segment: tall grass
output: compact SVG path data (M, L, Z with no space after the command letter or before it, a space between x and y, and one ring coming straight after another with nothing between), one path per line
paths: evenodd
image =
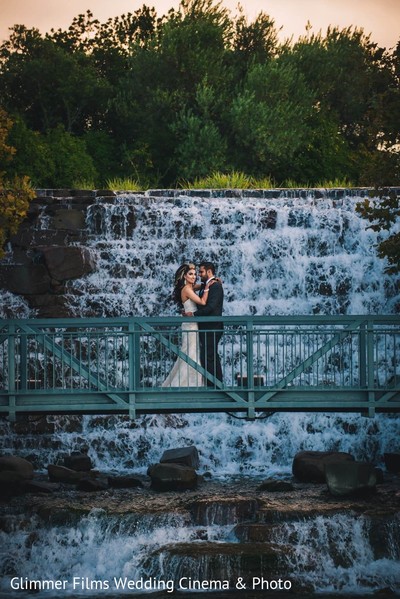
M345 178L343 179L338 178L331 180L324 180L314 184L301 182L290 179L286 179L280 186L270 177L256 178L248 175L240 171L233 171L226 173L215 171L208 176L201 178L196 178L193 182L183 181L179 182L179 187L189 189L257 189L288 188L292 189L301 188L350 188L354 185Z
M288 179L284 181L283 182L281 186L283 188L293 189L304 188L309 188L312 186L311 185L307 183L308 184L301 183L292 179Z
M223 173L218 170L205 177L196 178L193 182L182 180L178 183L178 187L189 189L259 189L286 188L294 189L297 188L350 188L354 185L345 178L343 179L338 178L331 180L324 180L313 184L296 181L292 179L286 179L280 186L269 176L257 178L248 175L240 171L234 171ZM115 177L106 181L105 188L115 191L142 191L150 187L142 183L137 179L130 177ZM73 187L77 189L92 190L97 188L93 180L78 180L74 182Z
M72 185L73 189L88 190L93 190L97 189L97 187L93 179L83 179L81 180L75 180Z
M315 185L315 187L326 188L350 188L355 186L346 178L340 179L341 178L336 178L332 180L326 180L319 182Z
M257 179L239 171L233 171L226 173L216 171L205 177L201 178L196 178L193 182L181 181L179 185L180 187L190 189L254 189L271 188L274 186L274 182L268 177Z
M115 191L142 191L143 187L138 180L129 177L121 178L115 178L106 180L106 188Z

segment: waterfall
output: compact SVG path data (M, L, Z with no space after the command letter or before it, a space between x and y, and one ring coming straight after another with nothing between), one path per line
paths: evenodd
M176 314L176 309L170 299L174 272L181 262L206 259L215 262L225 290L224 315L258 314L391 314L400 303L398 280L384 273L385 262L377 257L375 245L389 233L367 230L367 223L356 213L356 206L367 194L366 190L232 192L152 190L143 194L126 194L95 199L86 212L86 244L96 257L97 270L88 276L69 282L68 293L70 308L76 316L156 316ZM86 447L97 467L108 470L130 469L132 462L144 472L149 462L158 461L160 450L194 443L201 453L203 469L219 476L241 475L261 476L266 473L289 472L294 453L301 449L350 451L359 459L371 459L381 464L383 451L398 449L398 419L380 415L370 422L356 415L275 414L268 420L246 423L224 415L199 415L143 417L135 427L122 418L84 418L76 431L57 428L60 446L72 450ZM38 459L40 465L50 457L48 447Z
M278 559L281 576L286 581L296 580L306 589L313 589L323 595L329 592L349 597L355 595L366 597L381 588L392 589L393 594L400 593L400 521L398 515L376 522L364 516L341 514L304 519L271 526L271 542L257 543L259 555L254 556L251 543L241 545L239 549L232 525L200 525L180 514L147 515L131 513L112 515L101 509L93 509L86 515L66 518L56 513L53 523L36 518L19 517L1 527L0 542L9 549L1 558L0 597L10 597L10 585L13 590L35 590L26 586L32 581L56 581L62 585L63 596L76 597L116 596L117 592L133 592L162 590L166 593L194 588L191 581L226 581L232 589L232 581L254 569L258 579L264 571L266 580L271 567L271 546ZM60 590L37 586L50 592L38 593L39 597L60 597ZM241 597L255 597L242 592ZM246 551L251 555L252 561L248 561Z
M254 314L264 315L289 314L360 314L393 313L399 300L396 282L384 272L385 263L377 257L375 244L386 235L368 230L365 221L355 211L356 204L363 198L350 196L340 198L307 196L294 198L284 196L271 199L244 197L194 197L176 192L174 197L154 196L149 192L145 195L121 195L111 202L109 198L100 198L87 210L88 245L97 256L98 268L96 272L70 284L69 299L75 314L82 316L151 316L175 313L170 297L174 272L181 262L207 260L214 261L225 286L224 314L229 315Z
M385 580L385 585L400 593L400 519L396 518L381 522L379 534L381 543L377 547L372 538L377 532L369 519L362 516L357 518L342 514L331 517L319 516L313 520L285 524L279 530L276 540L282 544L291 539L293 550L288 552L287 559L288 568L296 570L304 581L311 583L318 591L341 593L352 593L356 588L359 593L370 593L378 581ZM325 581L321 587L321 580Z
M85 244L96 258L97 270L67 284L67 301L72 314L83 317L176 315L171 296L174 272L182 261L214 261L225 288L224 315L387 314L398 313L400 302L398 279L385 273L385 262L377 257L375 245L389 234L373 232L355 210L356 204L369 194L366 190L231 192L195 192L155 190L140 194L118 194L115 198L96 197L86 211ZM382 467L383 452L400 452L399 416L379 415L372 420L355 414L275 414L249 422L223 414L196 414L144 416L134 421L118 416L50 417L20 425L19 431L3 421L0 451L29 458L39 472L74 451L87 451L97 469L109 473L137 473L144 476L150 463L158 462L164 450L180 446L196 445L200 458L199 473L223 484L227 481L258 481L271 476L289 478L294 454L301 450L342 450ZM161 590L164 597L178 588L180 579L238 578L250 562L244 548L240 556L233 547L239 543L234 528L241 519L235 505L209 507L199 516L192 510L165 509L161 514L128 512L118 516L98 507L62 521L16 513L6 515L0 528L0 543L10 549L0 558L1 592L8 597L12 575L21 592L28 589L18 577L66 581L63 593L72 597ZM400 594L399 516L388 517L377 533L377 522L351 512L296 519L273 526L270 540L281 557L280 570L316 593L371 593L387 587ZM0 317L29 317L25 302L3 292ZM263 543L256 567L270 567L270 544ZM50 590L44 596L61 595ZM44 216L39 227L47 227Z
M133 470L145 475L149 464L158 462L164 450L193 445L197 446L200 457L200 472L225 480L233 476L249 476L259 478L290 475L293 457L299 451L306 450L351 452L358 460L370 461L383 468L383 453L400 450L398 417L379 414L374 419L364 418L357 414L338 414L276 413L266 419L260 418L254 421L246 421L222 414L189 414L173 416L143 416L132 423L127 417L112 416L50 417L42 433L38 435L33 421L18 434L13 434L11 425L3 423L0 441L0 454L16 453L33 461L36 469L44 472L49 463L54 463L75 451L86 451L91 458L95 468L107 472L128 474ZM39 432L43 423L43 418L37 420Z

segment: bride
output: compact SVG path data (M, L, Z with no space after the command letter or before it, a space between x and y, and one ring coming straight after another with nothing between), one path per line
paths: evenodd
M195 292L200 286L196 285L196 280L197 276L194 264L189 263L181 265L176 272L173 296L174 301L179 305L183 307L184 312L190 312L195 313L198 305L206 306L209 288L213 281L206 285L201 298ZM162 387L192 387L205 386L204 377L197 371L180 357L178 357L170 373L162 385ZM195 362L200 365L200 356L198 326L196 322L184 322L182 325L182 341L180 350Z

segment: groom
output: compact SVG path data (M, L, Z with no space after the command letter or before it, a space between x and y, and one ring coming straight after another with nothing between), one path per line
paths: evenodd
M210 322L206 323L198 322L199 332L200 354L201 365L212 375L222 382L222 371L220 359L218 352L218 344L223 334L223 322ZM196 316L221 316L223 307L223 288L221 282L215 278L215 267L213 263L209 262L202 262L199 266L199 273L202 283L199 293L200 298L203 295L205 286L209 281L214 281L209 288L207 303L205 306L198 306ZM215 387L214 383L207 381L208 386Z

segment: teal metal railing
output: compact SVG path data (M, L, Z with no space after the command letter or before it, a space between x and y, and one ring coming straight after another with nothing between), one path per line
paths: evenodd
M257 413L280 411L359 411L372 415L377 411L400 412L400 316L292 316L286 317L242 316L201 319L212 330L213 322L224 320L224 333L218 348L223 370L223 383L217 380L180 350L183 338L182 317L21 320L0 321L0 412L14 419L18 413L129 413L132 418L138 413L211 411L241 412L253 419ZM197 386L162 387L178 356L190 367L196 369L211 386L206 386L204 381Z

